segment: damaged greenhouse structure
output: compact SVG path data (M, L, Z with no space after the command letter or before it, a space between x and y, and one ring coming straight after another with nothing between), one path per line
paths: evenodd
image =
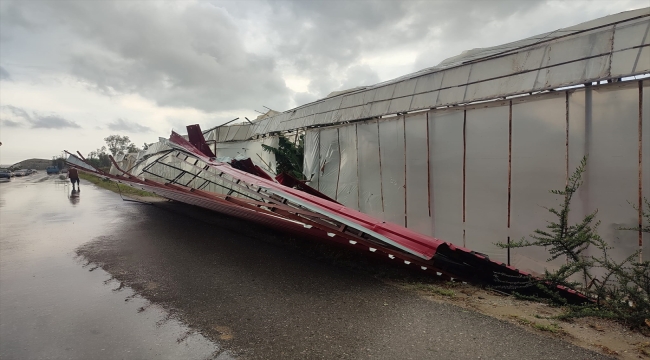
M270 112L249 123L220 126L203 132L198 125L188 125L188 135L174 134L135 154L117 156L109 174L91 167L81 156L69 155L68 163L85 171L96 172L112 180L168 198L256 222L277 229L349 247L439 275L490 284L497 273L519 276L543 272L547 255L530 248L503 249L494 244L519 239L546 225L549 215L544 207L555 202L547 190L564 188L569 172L588 153L590 164L572 211L578 218L598 208L602 237L610 242L613 257L622 259L641 249L643 258L650 259L650 239L640 232L642 199L650 196L650 64L650 7L613 15L496 47L470 50L427 69L375 85L336 92L323 99L283 112ZM280 135L293 140L304 135L304 182L283 174L273 174L275 157L261 145L277 146ZM580 294L561 288L566 297L579 300ZM639 226L638 232L619 229Z

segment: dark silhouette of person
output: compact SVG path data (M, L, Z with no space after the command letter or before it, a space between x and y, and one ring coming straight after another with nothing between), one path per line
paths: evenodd
M80 199L78 190L73 190L72 189L71 194L69 197L71 204L75 205L79 203Z
M79 181L80 183L79 177L78 170L74 168L70 168L68 172L68 177L72 183L73 191L75 190L75 182L80 192L80 188Z

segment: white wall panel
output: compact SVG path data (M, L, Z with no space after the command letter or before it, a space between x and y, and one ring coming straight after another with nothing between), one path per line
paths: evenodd
M465 228L466 232L465 244L468 248L488 255L491 259L505 262L507 258L507 251L494 246L494 242L503 242L507 240L508 141L509 135L508 131L509 111L508 106L495 106L495 107L471 109L467 110L466 119L466 202L465 206L466 218Z
M379 122L379 129L381 165L381 180L384 204L385 220L404 226L405 224L405 166L404 125L403 116L389 120Z
M434 222L434 237L463 247L463 178L463 133L464 111L460 110L452 111L429 111L430 166L432 192L432 214Z
M357 142L356 125L347 125L339 128L340 161L341 161L338 189L336 200L346 206L357 210L359 209L358 188L358 171L357 148Z
M336 198L339 172L340 160L338 137L338 128L328 128L320 131L320 164L319 185L318 190L324 194L332 198Z
M379 139L377 122L370 122L357 124L358 163L359 161L359 195L360 211L383 219L383 206L382 197L379 146Z
M548 191L564 189L566 168L566 98L564 92L556 94L527 99L514 99L512 110L512 166L510 234L511 241L518 241L524 237L534 242L529 236L537 229L546 230L547 222L556 218L543 207L555 207L563 201L561 196L553 195ZM546 261L550 255L543 249L538 247L510 249L510 264L524 271L541 274L545 268L553 268L561 266L565 259L559 259L550 265Z
M406 203L407 223L408 228L423 234L433 236L433 228L430 207L429 167L428 132L427 113L420 113L413 116L407 116L405 119L406 147L406 191L407 199Z
M638 90L636 82L631 84L604 86L574 92L571 97L576 99L571 103L582 103L585 109L584 116L570 114L570 155L569 172L573 172L584 154L589 154L587 166L579 196L573 209L579 209L572 217L572 221L577 221L586 214L598 209L597 219L602 221L598 231L601 237L614 247L610 254L617 260L621 260L638 249L638 237L637 232L618 230L619 227L635 226L638 222L638 214L628 202L638 202Z

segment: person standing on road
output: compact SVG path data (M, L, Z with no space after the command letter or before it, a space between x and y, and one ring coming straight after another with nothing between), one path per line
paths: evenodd
M78 172L78 170L74 168L70 168L68 172L68 178L69 178L71 182L73 187L73 192L75 189L75 181L77 185L80 191L80 182Z

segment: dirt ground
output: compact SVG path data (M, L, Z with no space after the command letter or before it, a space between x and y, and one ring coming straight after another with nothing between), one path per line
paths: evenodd
M517 325L528 331L539 333L560 338L579 346L607 355L622 359L650 359L650 338L637 331L633 331L614 321L594 318L579 318L570 322L553 319L563 312L561 308L550 306L544 303L521 300L514 297L462 283L442 283L438 284L408 283L396 281L389 281L392 285L414 291L430 301L448 303L482 313Z

